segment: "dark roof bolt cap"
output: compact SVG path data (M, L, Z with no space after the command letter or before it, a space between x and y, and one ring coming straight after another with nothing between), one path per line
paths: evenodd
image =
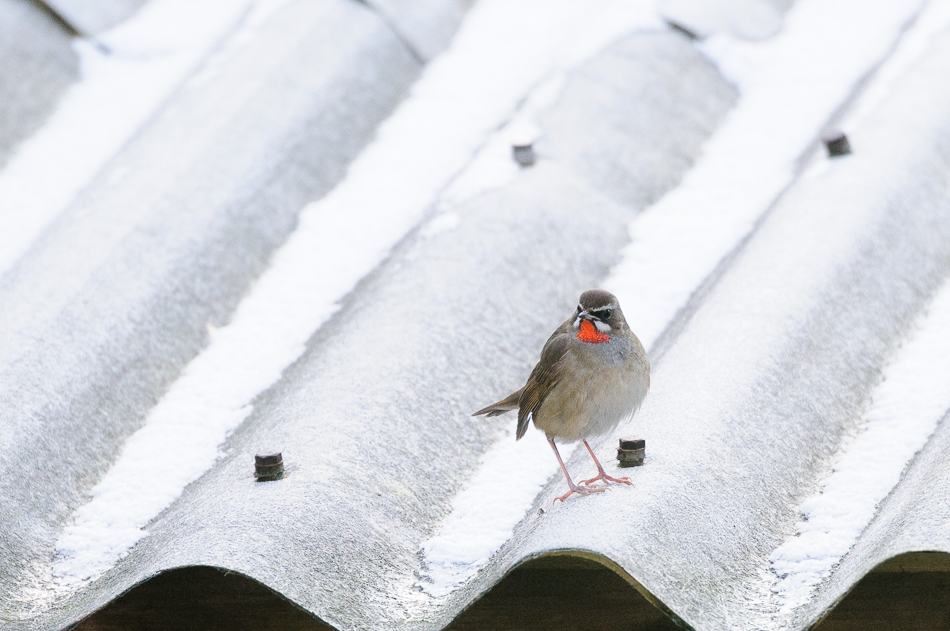
M620 438L617 456L620 467L626 467L639 466L643 464L645 456L645 440L636 438Z
M694 41L702 39L698 33L679 23L668 19L666 21L669 27L676 32Z
M282 478L284 474L284 468L281 452L264 452L255 456L255 476L258 481L265 481L278 480Z
M851 154L851 148L847 136L842 132L834 132L824 136L823 140L828 152L829 157L837 157Z
M534 164L536 158L533 144L528 144L519 144L513 145L512 151L514 160L522 167L530 166Z

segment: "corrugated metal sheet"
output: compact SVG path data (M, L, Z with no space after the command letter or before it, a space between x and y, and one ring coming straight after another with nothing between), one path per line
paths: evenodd
M138 8L144 4L146 0L40 0L73 29L84 36L93 36L117 24L131 16Z
M223 45L0 281L0 619L11 629L66 629L157 574L194 566L223 568L259 582L336 629L443 629L506 576L535 559L563 555L593 560L621 576L676 624L693 629L808 629L820 621L867 573L908 552L949 552L945 418L847 555L801 607L782 608L770 557L795 532L801 509L860 427L884 368L950 272L950 33L933 37L909 71L888 82L858 83L836 119L863 103L875 106L848 131L854 154L831 162L810 150L796 178L693 293L653 346L653 389L629 430L648 438L648 464L631 472L635 486L550 506L564 482L552 477L489 563L439 596L425 591L435 580L423 547L439 530L509 419L473 420L469 414L525 378L545 337L572 308L580 290L599 284L621 257L632 218L678 186L737 101L738 91L690 39L670 29L630 32L567 74L539 121L538 162L501 185L462 200L445 195L349 295L223 446L223 457L148 525L149 534L103 576L51 603L24 591L52 562L56 537L93 484L109 469L124 441L207 341L207 323L223 324L292 230L301 206L329 192L428 59L445 46L466 7L461 4L327 1L283 3L251 44ZM251 458L265 446L282 450L289 474L280 482L256 483ZM606 454L615 436L593 443Z
M263 32L249 44L224 45L208 63L212 71L187 82L0 281L3 422L0 426L5 481L0 495L0 543L4 567L0 599L8 606L18 578L51 552L58 526L76 506L88 484L108 468L124 438L141 425L143 414L207 340L209 322L221 323L295 224L297 211L308 201L327 192L416 76L422 66L386 23L365 6L345 0L287 3L270 17Z
M78 70L78 60L71 47L69 34L30 0L3 0L0 4L0 56L4 61L0 66L0 167L5 165L13 148L39 128L53 109L63 91L75 80Z

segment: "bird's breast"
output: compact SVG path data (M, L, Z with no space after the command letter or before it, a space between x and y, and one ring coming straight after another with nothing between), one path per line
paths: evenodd
M551 436L566 441L573 441L608 433L637 410L645 397L649 386L649 367L645 362L634 359L614 363L575 354L566 357L562 377L545 399L534 420L536 426Z

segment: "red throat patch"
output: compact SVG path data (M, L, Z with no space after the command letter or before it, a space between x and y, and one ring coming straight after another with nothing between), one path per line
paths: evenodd
M582 319L579 331L577 332L576 337L583 342L592 343L603 343L609 341L611 338L607 335L600 333L595 327L591 321Z

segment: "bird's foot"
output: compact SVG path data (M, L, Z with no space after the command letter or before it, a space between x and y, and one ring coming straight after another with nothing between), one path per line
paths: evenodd
M632 484L628 477L616 478L607 475L605 471L600 470L598 476L595 477L588 480L580 481L578 485L589 485L595 482L602 481L606 484L611 482L629 485L633 485Z
M551 503L555 503L558 501L562 501L562 502L575 493L582 495L588 495L594 493L603 492L607 489L605 487L599 488L589 488L578 485L574 485L572 484L569 491L565 494L554 499Z

